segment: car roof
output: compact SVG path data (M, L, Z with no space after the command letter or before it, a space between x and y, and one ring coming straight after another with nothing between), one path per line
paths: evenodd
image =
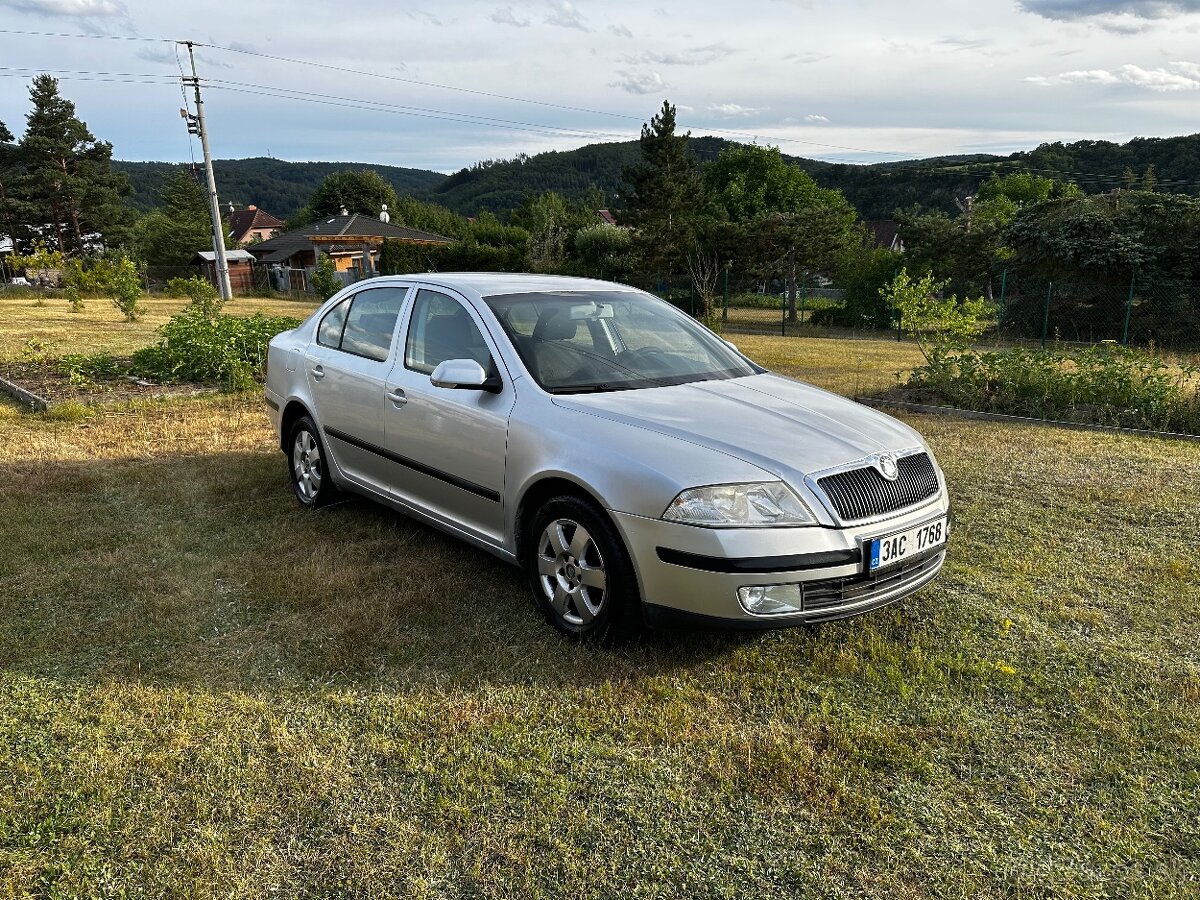
M405 280L412 280L459 290L466 290L484 297L497 295L565 291L620 291L633 292L639 290L631 286L595 279L546 275L484 272L480 273L424 273L399 276Z

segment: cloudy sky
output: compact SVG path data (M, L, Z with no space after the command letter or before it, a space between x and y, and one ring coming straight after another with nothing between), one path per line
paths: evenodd
M964 152L1010 152L1050 140L1106 139L1187 134L1200 129L1200 0L743 0L734 4L709 0L543 0L512 2L359 0L355 3L207 1L197 4L135 0L0 0L0 118L19 134L23 129L30 72L60 71L62 89L98 136L113 142L117 158L180 161L199 154L181 120L176 39L214 45L196 51L201 75L211 80L205 103L215 156L375 162L449 171L486 159L632 137L667 97L691 130L779 145L787 153L830 160L865 162ZM95 37L56 37L13 32L54 32Z

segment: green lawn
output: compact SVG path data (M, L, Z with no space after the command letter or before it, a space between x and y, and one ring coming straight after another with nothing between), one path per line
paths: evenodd
M1200 562L1200 445L913 416L947 470L957 514L954 544L941 580L904 604L858 620L756 636L668 633L611 652L569 644L538 619L517 571L420 525L359 501L311 514L296 508L256 398L223 397L101 410L81 422L0 411L0 896L676 897L1190 897L1200 892ZM845 391L911 364L911 346L737 337L738 345L767 364Z

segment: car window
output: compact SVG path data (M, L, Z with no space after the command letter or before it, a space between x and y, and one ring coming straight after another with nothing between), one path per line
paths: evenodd
M396 323L407 293L407 288L384 287L364 290L354 295L345 323L340 350L378 361L385 361L389 355Z
M431 374L438 364L449 359L474 359L490 374L494 371L493 362L485 340L467 310L460 302L445 294L423 288L417 293L409 326L405 352L405 367L426 374Z
M581 290L486 296L485 300L536 382L550 392L567 393L635 389L741 377L764 371L733 350L716 335L660 299L641 292Z
M340 347L349 301L343 300L325 314L317 330L317 341L320 345L336 349Z

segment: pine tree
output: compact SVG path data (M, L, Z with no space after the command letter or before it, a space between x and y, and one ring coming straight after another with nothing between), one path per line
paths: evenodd
M0 235L15 240L15 224L16 200L10 196L13 181L17 174L18 154L13 135L4 122L0 121Z
M673 274L681 268L688 248L692 224L703 203L703 186L695 160L688 150L689 134L675 136L676 108L665 100L662 109L642 128L640 142L641 162L624 170L622 196L625 221L636 229L637 248L645 266L666 276L668 294Z
M121 203L121 197L129 192L128 179L111 171L112 144L97 139L76 115L74 104L59 95L57 80L47 74L34 78L30 91L33 108L27 117L27 128L17 150L24 171L19 180L18 191L26 227L35 234L47 231L46 237L67 255L80 255L90 248L97 234L106 246L121 243L127 233L128 213Z
M136 226L134 242L139 256L145 261L155 266L183 266L188 264L196 251L213 249L210 211L205 192L191 171L185 168L173 172L160 192L162 209L151 212L141 218Z

